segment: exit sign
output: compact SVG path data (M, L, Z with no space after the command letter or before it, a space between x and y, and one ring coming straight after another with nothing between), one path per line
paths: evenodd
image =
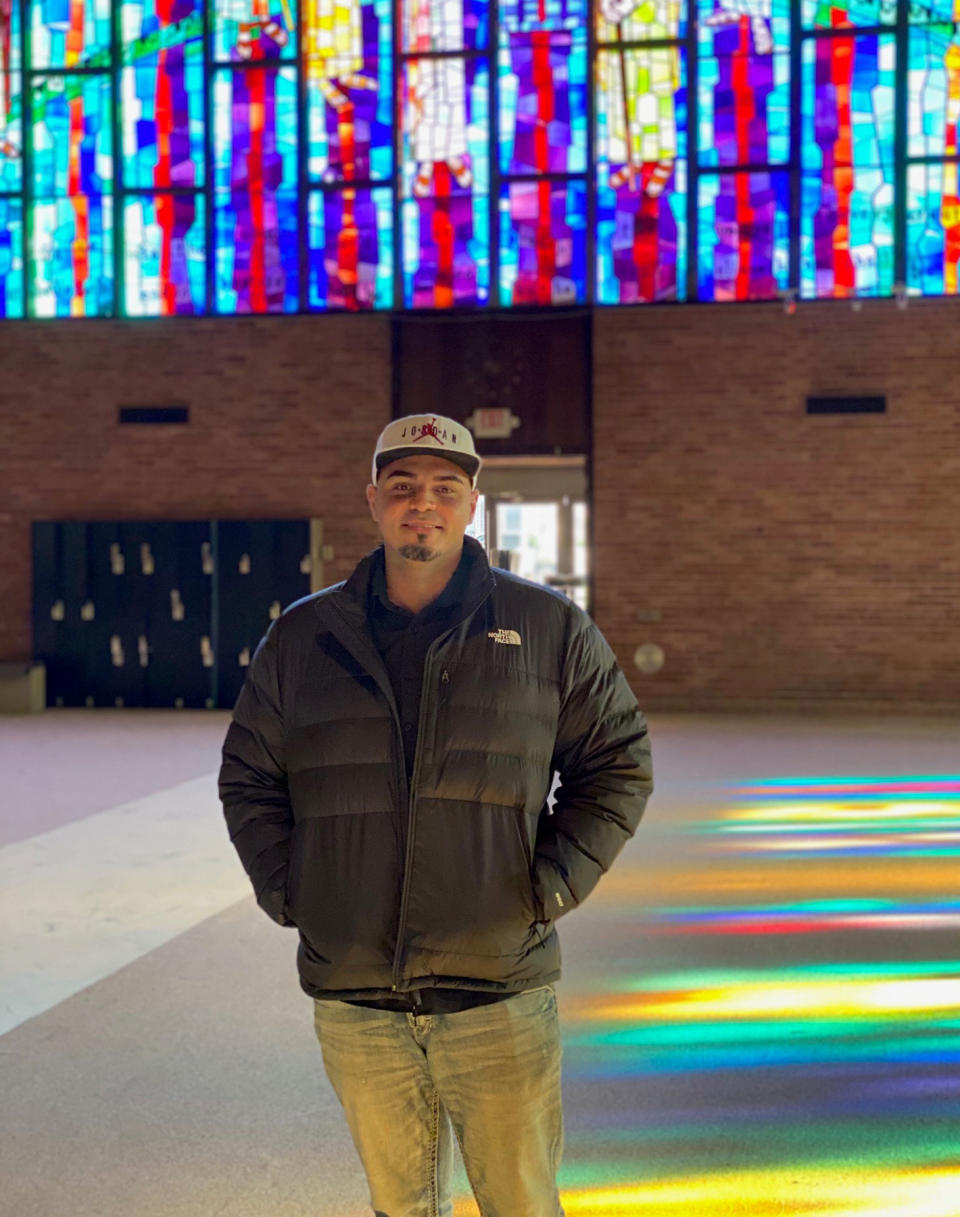
M465 420L466 425L470 428L476 438L481 439L508 438L516 428L520 426L522 420L508 408L491 408L475 409L472 415Z

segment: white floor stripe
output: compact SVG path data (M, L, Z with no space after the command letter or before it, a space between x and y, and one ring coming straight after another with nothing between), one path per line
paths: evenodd
M0 849L0 1035L46 1010L246 896L252 891L229 841L217 794L215 773L96 814Z

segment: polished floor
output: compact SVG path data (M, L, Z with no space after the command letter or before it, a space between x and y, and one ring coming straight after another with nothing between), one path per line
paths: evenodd
M960 1217L960 720L656 716L651 719L657 788L640 831L589 902L561 924L566 973L558 989L564 1029L567 1148L561 1181L567 1217ZM296 985L293 934L271 924L255 907L221 821L215 781L225 713L62 710L0 723L0 1215L12 1217L358 1217L369 1214L363 1177L321 1066L307 1000ZM462 1177L456 1217L477 1217Z

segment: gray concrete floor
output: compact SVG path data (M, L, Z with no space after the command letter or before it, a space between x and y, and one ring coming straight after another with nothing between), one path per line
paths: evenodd
M568 1217L894 1217L960 1217L960 720L833 720L664 716L651 721L657 788L642 828L590 901L561 924L566 974L558 989L565 1036L566 1157L561 1180ZM191 905L173 839L167 863L138 876L139 889L193 912L120 966L104 963L93 934L76 940L59 924L49 933L79 953L77 990L0 1035L0 1215L22 1217L356 1217L369 1213L362 1173L323 1072L311 1025L311 1006L296 984L293 935L269 922L242 891L217 877L215 908ZM82 847L96 889L98 846L147 815L181 836L182 792L215 773L226 715L51 710L35 718L0 720L0 865L42 858ZM24 907L1 907L3 986L33 984ZM230 849L211 784L208 810L214 851ZM477 1214L461 1174L457 1217ZM115 875L98 892L97 917L110 909ZM79 892L73 921L90 921L89 893ZM765 785L796 777L809 785Z

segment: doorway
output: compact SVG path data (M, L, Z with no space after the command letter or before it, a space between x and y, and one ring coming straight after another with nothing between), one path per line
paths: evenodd
M590 610L590 535L586 457L578 456L532 457L491 457L484 461L479 481L480 498L474 522L468 531L483 545L492 564L525 578L560 590L585 611Z

